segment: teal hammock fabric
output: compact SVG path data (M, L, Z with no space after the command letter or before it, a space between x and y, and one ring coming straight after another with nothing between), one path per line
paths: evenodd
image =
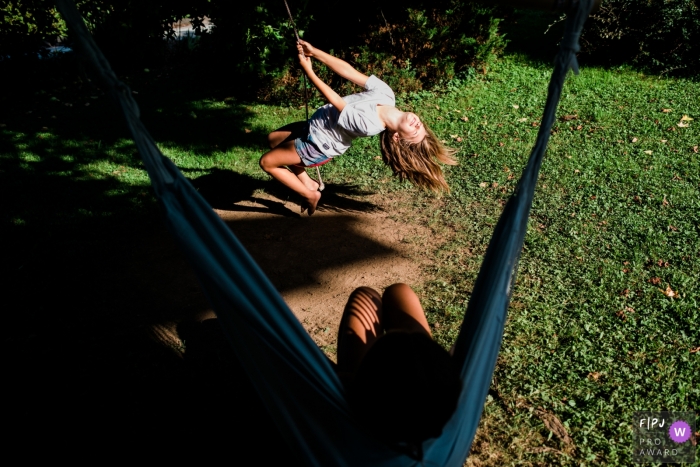
M298 321L263 272L228 228L170 160L163 156L139 118L139 110L128 87L119 81L90 35L73 3L68 0L58 0L57 4L85 58L93 64L121 109L151 179L154 191L164 210L166 223L186 254L239 359L287 443L307 466L462 466L469 452L491 381L501 341L518 260L522 247L539 170L546 148L564 80L570 67L578 72L576 57L580 32L593 4L593 0L579 0L568 14L565 34L556 58L543 117L535 146L514 192L506 205L490 242L472 294L453 354L461 368L463 387L456 411L445 427L441 436L424 442L422 461L397 452L365 435L356 425L349 410L341 383L329 362Z

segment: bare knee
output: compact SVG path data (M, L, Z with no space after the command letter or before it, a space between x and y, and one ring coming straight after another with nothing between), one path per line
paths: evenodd
M395 283L386 288L382 296L384 300L399 297L403 297L409 295L415 295L415 292L411 288L411 287L404 283Z
M379 293L374 289L366 286L362 286L357 288L352 292L350 296L351 298L357 295L365 297L371 300L376 302L381 303L381 297Z
M262 156L261 157L259 161L259 165L263 171L269 173L272 168L274 168L269 162L268 152Z

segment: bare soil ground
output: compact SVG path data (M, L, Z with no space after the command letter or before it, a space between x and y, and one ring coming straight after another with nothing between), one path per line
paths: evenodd
M369 286L381 291L391 283L402 282L414 285L422 281L421 270L428 256L423 246L430 233L426 227L403 221L400 211L400 198L371 195L365 201L374 208L366 210L343 210L323 206L311 217L294 215L299 212L299 205L290 201L282 202L268 195L263 194L240 202L231 210L216 209L217 214L223 219L272 281L291 309L318 345L333 359L339 322L348 296L356 287ZM170 345L178 346L175 336L167 332L160 337L171 336ZM204 311L203 316L213 316L213 312ZM276 209L267 209L274 202Z

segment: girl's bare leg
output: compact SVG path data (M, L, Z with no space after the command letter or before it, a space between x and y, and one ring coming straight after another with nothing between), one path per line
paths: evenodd
M288 170L285 166L293 166L301 163L301 159L297 153L293 141L284 141L279 144L273 149L262 156L260 160L260 167L274 178L303 197L305 201L302 204L302 213L308 208L308 215L312 215L315 211L321 196L320 192L306 187L304 183L293 173Z
M355 373L362 359L369 349L384 332L382 325L382 299L378 292L368 287L359 287L351 294L345 307L339 330L337 349L337 356L338 372L342 378L347 377L351 378Z
M422 332L432 337L425 313L421 305L418 297L409 286L403 283L398 283L390 286L386 289L382 297L383 311L383 322L384 328L387 332L395 330L409 332Z
M311 178L307 173L305 167L301 166L289 166L289 168L306 187L307 189L317 191L319 187L319 183Z
M305 122L296 122L284 126L274 131L268 135L268 142L272 150L284 142L293 141L297 138L302 136L305 131L307 131L307 126ZM309 177L303 165L290 165L289 168L304 185L307 189L317 191L319 186L318 182L315 181Z

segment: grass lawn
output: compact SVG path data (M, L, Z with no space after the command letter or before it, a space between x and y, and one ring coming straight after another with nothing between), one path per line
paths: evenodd
M700 85L696 82L647 76L631 70L585 68L567 81L537 190L498 365L468 465L554 464L559 465L631 465L631 414L637 410L695 411L700 405L699 269L700 265ZM160 222L147 177L120 121L103 95L81 76L67 81L49 79L28 93L4 95L0 123L0 190L4 199L1 231L7 251L3 269L8 296L26 312L11 317L11 341L29 348L33 336L65 329L66 313L49 313L52 300L62 294L79 295L69 321L77 328L95 319L90 303L106 303L110 298L93 296L90 278L74 284L60 274L60 266L81 257L81 267L105 268L123 255L122 241L134 246L145 226ZM460 166L447 169L451 193L438 198L397 182L379 161L377 139L363 140L323 170L326 184L351 182L373 192L405 192L413 214L409 221L428 226L438 240L425 247L434 250L435 264L424 273L425 281L417 285L438 341L448 347L456 336L490 235L534 144L551 68L512 54L494 65L487 75L456 82L439 91L399 96L399 106L417 111L447 144L459 149ZM268 131L303 116L303 109L243 102L220 90L190 90L187 80L144 73L128 78L143 110L143 120L164 152L193 180L224 171L235 174L248 192L276 189L256 166ZM127 319L115 308L106 319L125 330L159 320L159 315L128 314ZM123 292L117 285L130 278L116 275L111 290L116 296ZM561 422L569 437L551 428Z

